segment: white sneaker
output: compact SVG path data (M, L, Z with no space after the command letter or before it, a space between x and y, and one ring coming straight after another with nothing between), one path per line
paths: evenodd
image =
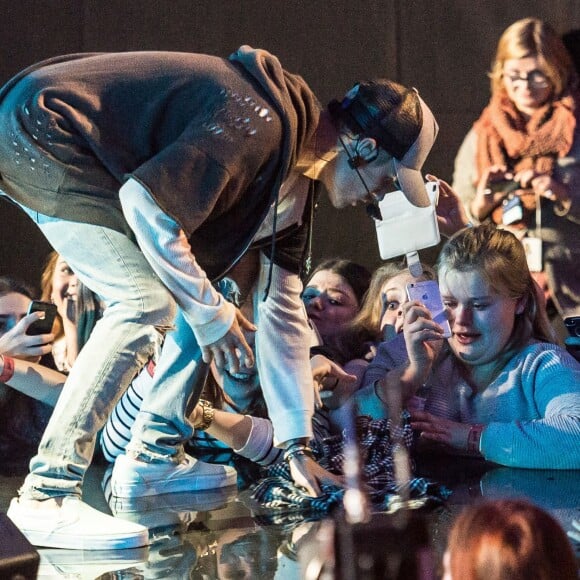
M226 465L206 463L186 455L181 463L166 462L148 463L137 460L127 455L120 455L116 459L111 478L111 489L113 496L126 498L156 495L179 492L208 490L235 485L237 481L237 472L233 467Z
M12 499L7 515L21 531L32 545L38 546L71 549L98 550L133 548L148 545L148 530L144 526L105 514L91 507L75 496L65 496L60 507L44 510L31 508L19 502L18 498Z

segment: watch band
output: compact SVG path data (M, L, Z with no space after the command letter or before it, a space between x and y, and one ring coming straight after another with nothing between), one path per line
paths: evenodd
M201 422L194 424L194 429L202 431L206 431L210 426L213 421L214 417L215 411L211 403L205 399L201 399L197 402L202 408L202 417Z

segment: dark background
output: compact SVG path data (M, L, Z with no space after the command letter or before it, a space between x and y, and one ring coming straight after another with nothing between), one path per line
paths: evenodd
M158 49L200 52L226 56L243 44L264 48L278 56L287 70L301 74L324 103L339 96L357 80L382 76L417 87L435 114L440 126L439 137L423 170L450 181L455 153L472 122L476 119L490 96L487 74L500 33L515 20L533 15L549 21L560 34L580 27L580 0L455 1L447 0L271 0L23 0L0 0L0 84L7 80L20 69L42 59L64 53ZM336 211L322 199L315 223L314 253L315 263L324 257L337 256L352 258L372 268L380 264L374 228L361 207ZM50 248L28 218L4 201L0 201L0 275L12 274L38 285L41 270ZM430 261L437 249L422 251L422 258Z

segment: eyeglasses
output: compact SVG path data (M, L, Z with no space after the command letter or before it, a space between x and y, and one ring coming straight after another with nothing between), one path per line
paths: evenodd
M350 166L354 169L360 180L367 194L368 200L366 204L366 209L368 216L378 221L382 221L382 215L380 210L379 203L388 192L400 189L396 177L388 177L389 187L382 188L379 190L375 190L371 191L357 166L357 164L352 155L349 151L341 136L339 134L339 140L350 162ZM396 174L393 167L393 173Z
M504 73L504 77L508 79L510 83L514 85L518 83L524 82L533 88L547 88L550 84L550 80L541 70L533 70L526 74L522 74L518 72L514 71L508 73Z

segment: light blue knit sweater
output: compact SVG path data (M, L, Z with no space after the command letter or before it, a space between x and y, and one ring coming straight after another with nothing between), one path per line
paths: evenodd
M426 399L425 410L439 416L464 423L484 423L486 426L482 434L480 449L485 459L511 467L559 469L580 469L580 364L560 346L535 342L526 347L506 364L496 379L483 390L474 394L460 373L456 359L450 351L443 354L434 367L425 386L416 393ZM363 387L356 395L360 413L369 414L375 417L385 416L385 411L375 392L375 382L388 371L405 362L407 356L401 335L388 343L383 343L363 379Z

